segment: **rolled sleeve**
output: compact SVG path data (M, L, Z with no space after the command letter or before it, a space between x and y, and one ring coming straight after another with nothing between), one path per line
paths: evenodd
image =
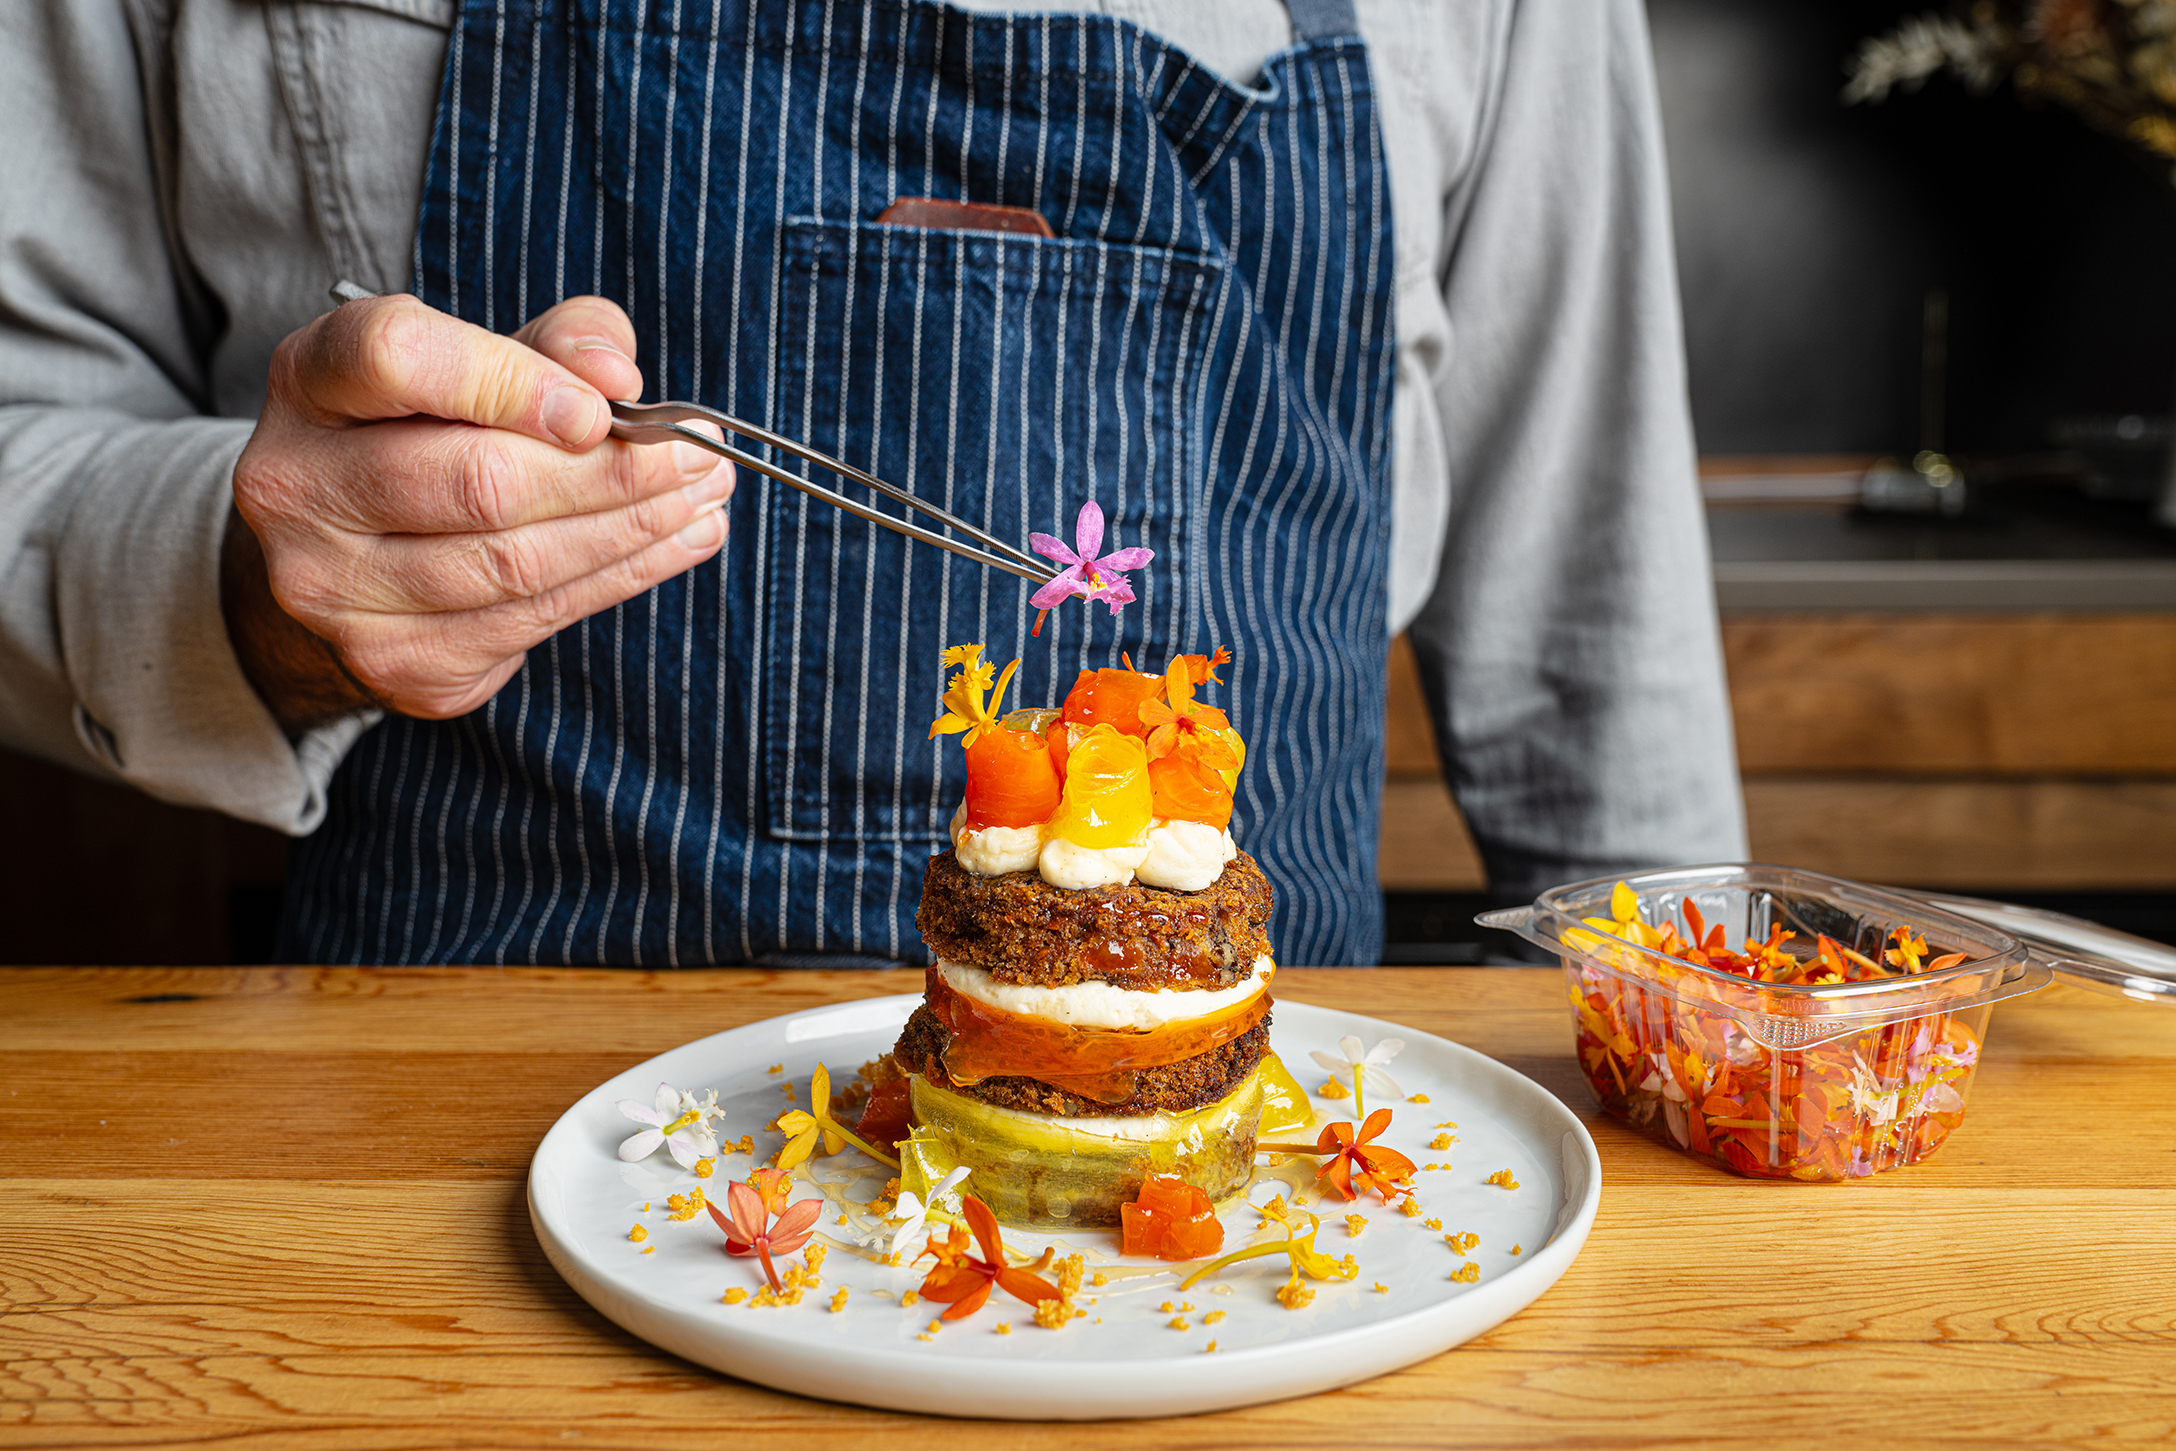
M247 420L201 419L147 422L93 410L10 410L0 417L0 477L12 499L42 501L28 527L12 532L16 549L45 558L14 573L50 603L13 598L3 615L18 666L45 657L55 677L41 690L7 689L10 741L67 764L97 768L171 803L212 808L290 833L310 832L324 818L326 782L346 749L370 721L357 716L290 741L249 683L229 643L220 604L219 550L229 514L232 468L252 428Z

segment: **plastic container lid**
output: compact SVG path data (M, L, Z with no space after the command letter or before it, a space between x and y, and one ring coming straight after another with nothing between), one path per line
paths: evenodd
M1898 893L1918 898L1937 910L1977 920L2025 943L2035 960L2050 968L2058 979L2082 987L2119 994L2144 1002L2176 1006L2176 948L2064 914L2014 904L1936 892Z
M1542 893L1531 906L1483 914L1478 922L1516 932L1544 947L1736 1019L1756 1041L1780 1050L1806 1047L1865 1028L1936 1012L1951 1012L2036 990L2055 979L2148 1002L2176 1003L2176 949L2057 913L1968 897L1875 887L1798 869L1755 863L1725 863L1650 871L1569 884ZM1939 941L1938 951L1964 954L1956 965L1875 979L1820 985L1789 985L1753 980L1667 956L1588 925L1610 915L1611 894L1620 880L1641 900L1650 921L1667 920L1684 898L1697 898L1708 923L1725 923L1731 939L1763 936L1770 926L1787 926L1805 940L1822 933L1875 954L1895 927L1912 927Z

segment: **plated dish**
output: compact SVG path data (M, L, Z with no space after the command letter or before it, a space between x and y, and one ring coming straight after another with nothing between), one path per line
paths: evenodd
M1387 1066L1404 1092L1387 1143L1419 1161L1414 1215L1365 1195L1353 1202L1312 1200L1322 1252L1358 1261L1358 1277L1305 1282L1316 1293L1296 1309L1278 1300L1290 1270L1281 1255L1240 1261L1182 1291L1178 1287L1207 1260L1173 1262L1122 1254L1116 1230L1003 1231L1006 1246L1030 1257L1082 1255L1081 1317L1051 1331L1002 1291L970 1318L929 1329L941 1305L902 1303L924 1280L931 1262L885 1264L897 1227L872 1211L891 1173L850 1150L806 1161L794 1197L822 1196L820 1281L791 1305L753 1305L763 1274L754 1258L734 1257L706 1211L680 1219L691 1192L749 1176L785 1139L763 1126L807 1099L816 1064L859 1064L889 1049L923 999L904 994L769 1020L690 1043L617 1075L574 1104L545 1137L531 1166L530 1217L550 1262L590 1304L637 1336L699 1364L786 1392L955 1417L1102 1419L1185 1414L1310 1394L1386 1373L1456 1346L1520 1311L1560 1278L1584 1244L1600 1200L1600 1168L1591 1137L1561 1101L1522 1075L1460 1045L1373 1019L1287 1002L1278 1004L1269 1047L1296 1064L1353 1036L1372 1046L1400 1036L1405 1046ZM620 1110L623 1100L648 1105L662 1082L716 1097L710 1125L722 1154L702 1178L664 1149L624 1163L618 1148L640 1126ZM1317 1164L1262 1155L1262 1178L1219 1209L1228 1250L1284 1231L1249 1205L1304 1192ZM1324 1119L1349 1116L1351 1101L1308 1095L1310 1110Z

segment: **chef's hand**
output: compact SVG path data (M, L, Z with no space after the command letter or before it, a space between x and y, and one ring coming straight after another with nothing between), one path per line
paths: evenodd
M424 718L448 718L481 706L517 671L527 650L570 624L638 594L708 558L723 545L734 472L727 462L692 445L634 446L610 440L607 399L640 396L633 327L618 306L594 296L566 300L505 339L400 296L347 303L287 337L274 353L263 414L234 471L234 505L222 561L222 601L230 637L252 683L283 725L298 732L370 705Z

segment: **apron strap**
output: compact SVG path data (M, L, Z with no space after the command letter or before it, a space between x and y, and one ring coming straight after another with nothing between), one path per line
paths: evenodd
M1286 0L1296 42L1301 43L1357 35L1359 31L1353 0Z

